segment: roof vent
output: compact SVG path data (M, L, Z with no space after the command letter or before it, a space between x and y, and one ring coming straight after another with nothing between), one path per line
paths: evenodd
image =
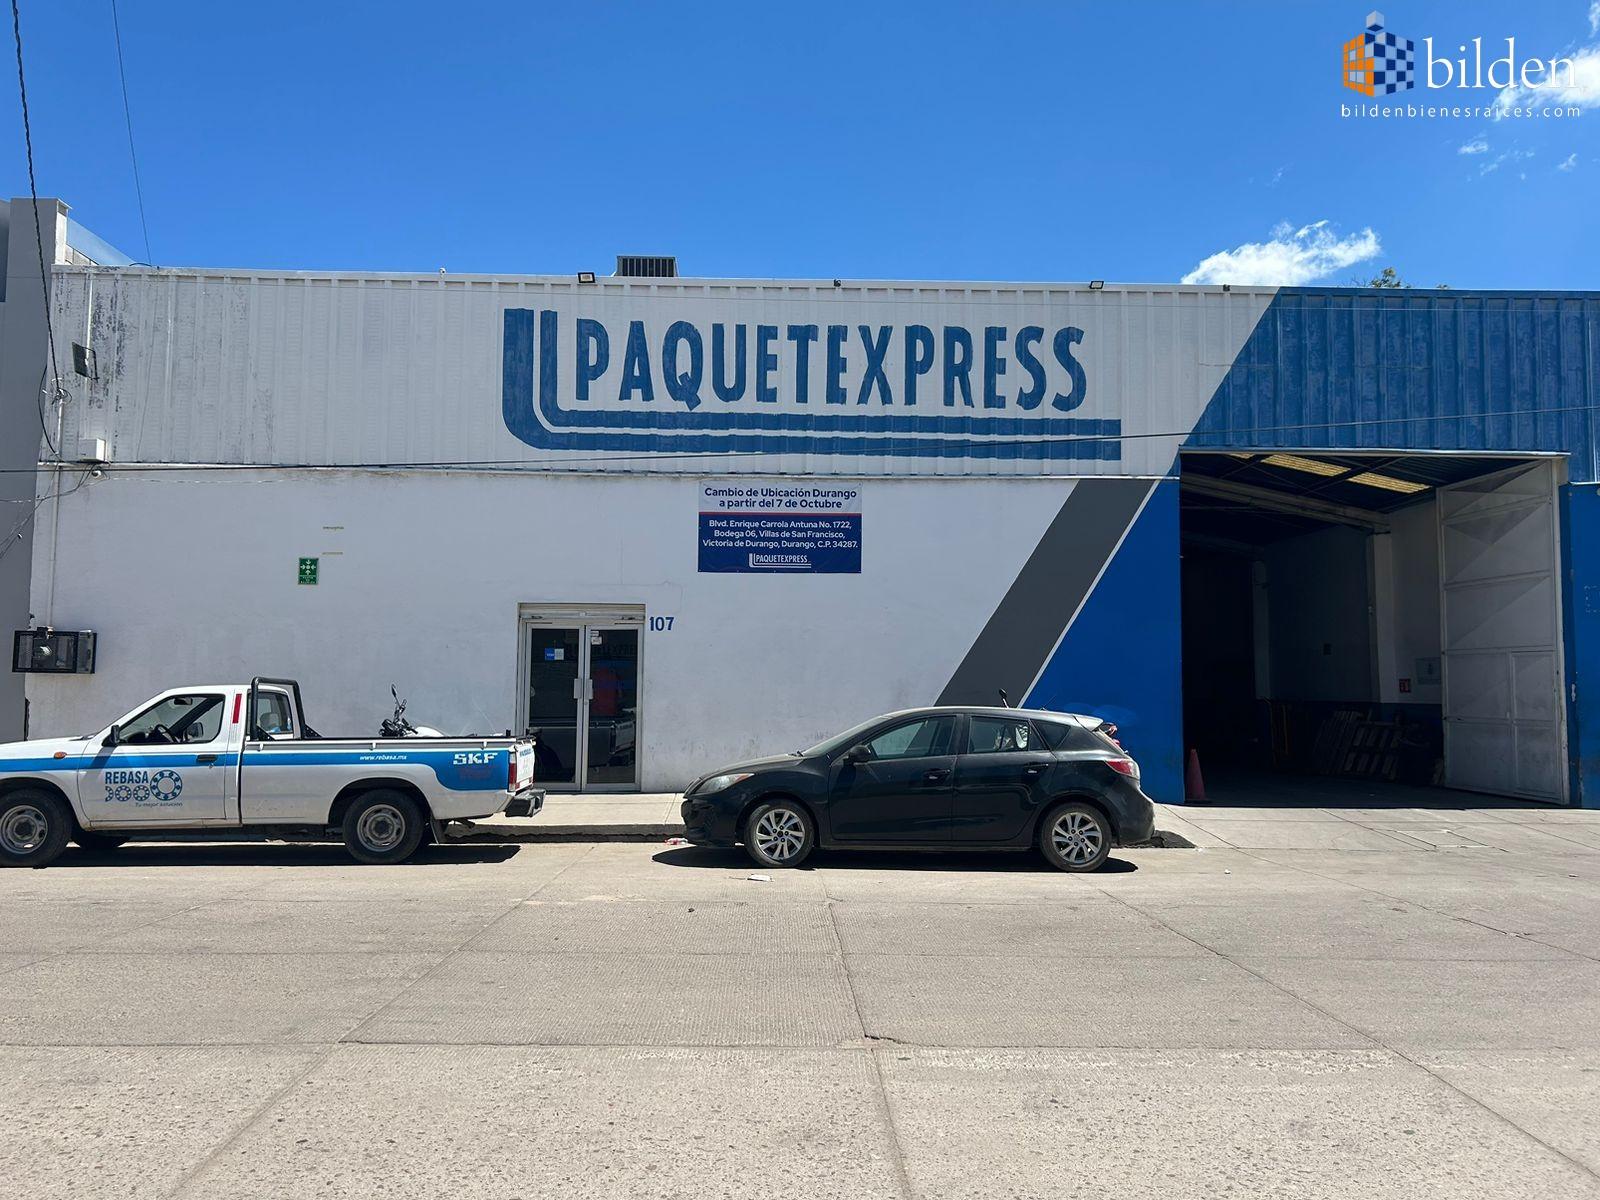
M657 256L617 255L615 276L620 277L649 278L675 278L677 274L676 256Z

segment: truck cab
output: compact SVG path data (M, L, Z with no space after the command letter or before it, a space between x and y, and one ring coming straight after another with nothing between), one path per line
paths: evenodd
M0 746L0 865L44 866L71 840L108 849L132 834L164 830L255 830L275 837L340 835L354 857L365 862L400 862L430 837L442 840L472 820L498 814L530 815L543 804L533 780L533 740L486 737L325 738L308 725L296 681L259 676L247 683L181 686L159 693L95 733Z

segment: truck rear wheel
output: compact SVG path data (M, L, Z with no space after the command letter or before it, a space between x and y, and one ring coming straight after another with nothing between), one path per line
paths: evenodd
M374 864L399 863L410 857L420 844L427 824L417 804L402 792L384 789L367 792L355 800L348 809L343 822L343 839L347 850L357 861Z
M43 867L54 861L65 850L72 828L71 815L59 798L42 790L27 789L13 792L0 800L0 867Z

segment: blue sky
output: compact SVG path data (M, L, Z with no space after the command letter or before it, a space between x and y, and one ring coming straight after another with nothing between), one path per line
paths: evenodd
M153 259L163 265L520 273L611 272L616 253L677 253L684 275L1177 281L1220 252L1199 278L1276 274L1278 282L1345 282L1389 264L1416 286L1559 288L1600 287L1600 11L1589 0L1381 5L1391 31L1447 49L1475 35L1499 50L1514 35L1519 55L1580 54L1579 116L1565 119L1341 119L1340 105L1364 100L1339 85L1339 46L1363 28L1368 5L1319 3L786 4L300 3L249 5L121 0L122 31ZM39 190L66 198L77 219L137 259L145 257L127 147L108 0L21 0ZM8 89L0 126L11 195L28 191L16 94ZM1395 100L1486 104L1495 91L1416 91Z

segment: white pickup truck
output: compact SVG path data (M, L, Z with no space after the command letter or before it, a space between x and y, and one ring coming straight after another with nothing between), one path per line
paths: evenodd
M533 787L534 745L531 739L480 737L333 738L320 736L306 724L297 682L260 676L249 683L182 687L162 692L101 731L89 735L0 745L0 865L41 867L56 859L70 839L85 848L112 849L136 833L241 829L279 838L341 836L350 854L363 863L392 863L406 860L424 841L463 832L465 822L501 813L530 816L542 806L544 794Z

